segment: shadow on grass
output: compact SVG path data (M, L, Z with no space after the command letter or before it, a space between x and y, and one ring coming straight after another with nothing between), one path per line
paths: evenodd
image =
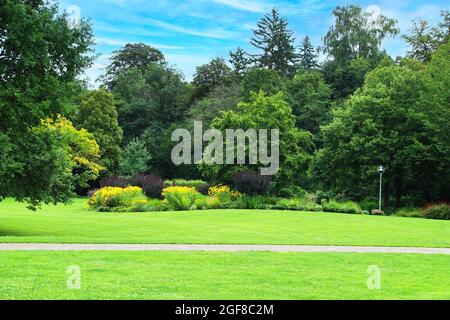
M44 232L30 232L22 230L10 230L0 229L0 238L3 237L23 237L42 236L47 236L51 235L51 234Z

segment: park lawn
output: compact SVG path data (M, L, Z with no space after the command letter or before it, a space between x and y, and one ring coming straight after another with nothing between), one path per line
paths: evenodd
M34 243L138 243L229 244L289 244L399 246L444 247L450 247L450 222L417 218L386 217L348 214L258 210L218 210L175 212L123 213L100 213L87 209L86 199L75 199L71 205L49 205L34 213L26 208L25 204L6 199L0 203L0 242Z
M193 299L450 299L449 255L435 255L354 253L279 253L257 252L247 253L193 252L162 252L86 251L82 252L52 251L5 251L0 253L0 299ZM71 274L66 272L70 265L80 267L81 289L68 289L66 283ZM378 266L381 271L380 289L368 289L369 266Z

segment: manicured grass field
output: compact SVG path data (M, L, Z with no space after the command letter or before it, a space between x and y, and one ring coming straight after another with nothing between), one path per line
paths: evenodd
M233 253L189 252L0 252L0 299L450 299L449 257L442 255L378 254L298 253ZM67 268L72 265L80 267L81 287L77 290L69 290L66 284L68 277ZM368 269L369 265L377 265L381 271L381 289L367 289Z
M450 247L450 222L415 218L386 217L330 213L315 213L259 210L221 210L177 212L123 213L99 213L86 209L86 199L77 199L69 206L46 206L34 213L26 209L26 205L8 199L0 202L0 242L88 243L167 243L232 244L301 244L336 245L410 246Z

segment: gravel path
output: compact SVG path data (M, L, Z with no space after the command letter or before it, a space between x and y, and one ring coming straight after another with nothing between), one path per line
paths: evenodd
M365 246L327 246L305 245L224 245L202 244L56 244L34 243L0 243L0 251L12 251L19 250L24 251L34 250L57 251L207 251L226 252L255 251L278 252L326 252L381 253L405 253L428 254L443 254L450 255L450 248L401 247L387 247Z

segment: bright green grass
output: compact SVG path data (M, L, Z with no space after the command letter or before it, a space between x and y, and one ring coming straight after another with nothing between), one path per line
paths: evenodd
M387 217L330 213L315 213L259 210L221 210L178 212L120 213L99 213L86 209L86 199L76 199L70 206L44 206L43 209L34 213L26 209L26 205L8 199L0 203L0 242L88 243L150 243L245 244L295 244L340 245L409 246L450 247L450 222L415 218Z
M172 252L0 252L0 299L450 299L450 275L449 271L450 257L443 255L319 253L262 253ZM81 271L81 288L77 290L67 290L66 282L69 275L66 271L70 265L79 266ZM369 275L367 271L369 265L377 265L381 270L381 290L369 290L366 284Z

